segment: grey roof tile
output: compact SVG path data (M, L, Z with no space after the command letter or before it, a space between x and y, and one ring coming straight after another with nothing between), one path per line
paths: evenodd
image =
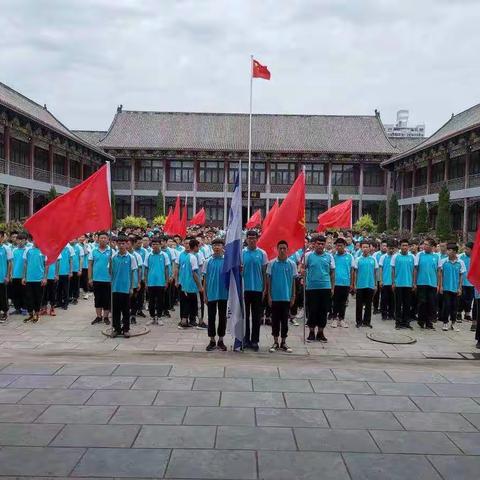
M107 131L102 131L80 130L72 130L73 133L84 140L85 141L93 145L97 146L102 139L104 138L107 133Z

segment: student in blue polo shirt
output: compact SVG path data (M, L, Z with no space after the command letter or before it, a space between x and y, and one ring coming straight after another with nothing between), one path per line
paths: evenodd
M418 323L421 328L434 330L433 322L436 313L438 286L438 278L439 256L433 250L436 244L433 239L428 238L423 241L423 250L418 253L415 258L414 284L413 288L417 290L418 313Z
M24 251L24 267L22 283L26 286L26 292L28 312L28 317L23 321L26 322L31 321L35 324L39 319L39 317L43 294L43 289L46 284L46 273L47 275L46 263L47 259L42 253L33 240L33 245Z
M370 244L368 240L362 240L361 246L362 256L356 259L354 265L354 280L356 295L356 327L366 326L372 328L371 322L372 304L372 300L377 287L376 282L376 273L378 269L378 265L375 259L370 254Z
M308 321L309 333L307 340L312 341L316 340L321 342L326 343L327 339L324 334L324 330L327 322L327 316L331 308L331 298L335 283L335 264L332 255L325 251L326 237L319 235L313 238L313 244L314 250L306 253L305 258L306 282L306 309ZM317 333L315 336L315 328L317 328Z
M134 272L137 268L137 263L135 257L127 251L127 242L128 240L126 236L119 236L117 241L118 251L113 255L111 260L112 292L112 338L122 335L126 338L130 338L130 299L133 291L134 281Z
M382 320L393 320L394 316L394 296L392 286L392 272L391 261L395 251L395 243L390 239L387 243L387 252L379 257L379 268L380 272L379 276L380 280L381 296L380 307Z
M245 324L245 335L244 342L245 348L251 348L257 352L260 335L260 328L263 306L263 300L265 296L266 286L266 268L268 261L265 251L257 247L258 235L257 231L253 230L248 230L246 238L247 245L242 252L242 271L244 286Z
M288 333L288 318L290 306L293 305L295 298L295 278L297 274L297 269L295 263L288 258L288 243L282 240L277 243L277 248L278 256L268 263L266 274L267 274L267 288L268 302L272 310L272 334L274 342L270 349L270 353L280 350L291 353L292 349L286 344L286 340ZM279 334L281 337L281 342L279 345Z
M206 348L207 351L212 351L216 349L223 351L227 350L223 340L226 330L227 304L228 292L223 274L224 254L223 249L224 245L224 241L218 238L213 240L212 245L213 251L213 255L209 256L204 266L205 303L207 304L208 320L208 334L210 341ZM216 326L216 320L218 310L218 329ZM258 351L258 345L253 350ZM215 341L218 334L218 342Z
M48 313L51 316L56 316L55 308L56 302L57 291L58 275L59 263L61 256L59 255L56 261L50 264L47 269L47 278L46 285L44 289L43 294L41 313L43 315ZM50 308L47 310L49 304Z
M16 239L17 244L15 248L13 248L12 255L12 275L10 284L12 301L15 309L14 314L26 314L25 292L25 288L22 283L24 264L24 255L26 248L26 235L19 233Z
M443 323L442 331L448 331L449 327L449 318L450 320L450 328L456 332L460 331L456 325L458 302L462 292L462 278L466 271L464 263L457 258L458 246L454 243L447 243L447 258L440 259L438 280L439 282L439 293L443 295L442 310L439 315Z
M381 295L381 283L380 268L377 269L376 276L376 290L372 301L373 309L373 315L381 313L380 305ZM370 251L371 256L375 259L378 265L382 256L387 253L387 242L383 241L379 244L376 242L371 242Z
M167 256L169 260L167 284L165 290L164 309L163 316L170 318L170 311L174 306L174 292L175 288L173 284L173 270L175 258L175 252L168 244L173 242L167 235L160 237L160 241L161 249Z
M349 293L353 286L352 281L353 277L352 272L354 260L353 256L346 250L346 241L342 238L337 238L335 242L336 250L333 256L335 267L335 280L333 298L333 319L331 324L332 328L336 328L338 325L344 328L348 328L348 323L345 318L345 312Z
M111 304L111 285L110 262L112 251L109 245L109 235L105 232L99 232L98 237L98 246L93 248L90 252L88 258L89 262L88 273L90 287L93 287L94 295L94 304L96 312L96 318L92 321L92 325L102 322L102 317L104 323L110 325L109 315Z
M84 252L83 247L77 240L73 240L70 244L73 249L74 256L72 258L72 275L70 280L69 289L69 296L70 302L74 305L78 304L78 299L80 295L80 282L81 274Z
M57 293L58 291L57 300L57 305L67 311L69 300L69 285L72 275L72 270L73 258L75 254L73 247L68 243L63 249L60 255L58 274L59 280L58 278Z
M400 241L400 251L393 256L390 263L392 270L392 287L395 297L395 325L397 329L406 328L411 329L410 323L411 301L413 282L414 264L415 260L413 255L409 251L409 242L407 238Z
M170 259L166 252L161 250L161 244L162 240L158 237L153 237L151 243L152 251L146 254L144 266L145 270L144 276L149 300L149 313L151 318L150 325L164 325L160 319L164 311L165 291L168 281L169 275Z
M462 321L462 310L464 313L464 319L468 321L472 320L471 312L472 310L472 303L474 299L474 287L468 279L468 275L470 270L471 254L474 245L473 242L467 242L465 245L464 252L459 255L459 259L464 263L466 270L465 274L463 275L462 296L460 300L459 309L457 316L457 322Z
M139 235L136 238L134 247L134 251L137 256L136 258L138 262L138 256L140 257L142 266L138 268L139 278L139 285L135 297L135 303L132 303L132 315L141 317L145 318L146 316L143 311L145 300L145 287L146 287L144 275L144 264L146 256L149 250L149 244L150 240L148 236L146 238ZM145 242L146 248L144 245Z
M13 256L10 247L3 243L6 239L4 231L0 231L0 311L2 312L0 316L0 323L6 322L8 315L8 301L7 286L10 282L12 271L12 260Z

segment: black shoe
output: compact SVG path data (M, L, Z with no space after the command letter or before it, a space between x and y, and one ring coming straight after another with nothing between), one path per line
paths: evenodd
M106 325L110 325L110 321L108 317L104 317L103 320L104 324Z
M318 332L316 336L316 340L321 342L323 343L327 343L328 341L326 337L324 336L323 332Z
M417 323L421 329L424 329L425 327L425 325L419 321L417 321Z
M431 330L435 330L435 327L434 326L430 324L431 325L426 325L426 327L424 328Z
M68 305L65 305L63 306L62 307L63 310L68 310Z
M269 350L272 354L273 353L279 350L279 345L276 341L274 344L273 342L272 348L271 346Z
M315 334L314 332L310 332L307 338L308 341L315 341Z
M209 344L207 345L206 350L207 351L212 351L216 349L216 344L214 340L211 340Z
M91 325L94 325L102 322L102 318L100 317L96 317L91 323Z
M137 316L144 318L146 318L146 316L144 312L142 311L137 311Z
M480 349L480 340L478 343L477 341L476 348L479 349Z
M379 314L382 312L380 310L376 309L374 309L373 312L374 316L375 314Z
M167 318L171 318L171 316L168 310L166 310L163 315L164 316Z
M137 324L136 319L133 315L130 319L130 323L134 325L136 325Z
M364 324L363 326L367 327L371 329L374 327L370 324Z
M34 315L33 314L29 314L29 316L22 321L25 323L26 323L30 321L33 321L34 317Z
M253 342L255 343L251 343L251 348L254 352L258 352L259 351L259 347L258 343Z
M470 326L470 331L476 332L474 331L476 331L476 327L472 322L471 328Z
M385 321L389 319L387 317L382 315L382 321Z
M280 350L281 350L287 353L291 353L292 351L292 349L285 343L281 343L280 348L279 346Z
M222 351L227 351L227 348L222 340L219 340L217 343L217 348Z
M471 321L472 319L471 315L466 313L465 312L464 319L466 321Z
M196 327L198 329L203 330L208 329L208 326L203 322L199 323Z
M361 326L362 325L357 323L356 326L356 328L360 328Z
M70 302L74 305L77 305L78 303L78 299L75 298L76 299L74 299Z

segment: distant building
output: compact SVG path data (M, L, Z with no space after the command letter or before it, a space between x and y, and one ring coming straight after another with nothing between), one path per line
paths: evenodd
M397 113L397 120L395 124L383 124L388 137L391 138L425 138L425 124L419 124L415 126L408 126L409 110L399 110Z

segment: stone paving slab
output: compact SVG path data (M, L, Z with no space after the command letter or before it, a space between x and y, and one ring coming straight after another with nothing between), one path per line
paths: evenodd
M132 386L136 379L136 377L119 376L80 376L71 384L70 388L80 389L84 388L85 389L128 389Z
M440 456L428 456L429 459L445 480L470 480L478 477L478 473L480 470L480 457Z
M133 383L132 389L149 390L166 390L170 391L177 390L183 391L192 389L194 378L190 378L156 377L138 377L134 384Z
M276 366L253 366L247 365L249 366L236 366L226 367L225 372L225 377L238 378L279 378L279 372Z
M62 429L63 425L22 424L14 423L10 424L6 423L0 423L0 445L5 446L47 446L51 441ZM0 463L0 473L2 472Z
M374 392L367 382L357 381L342 381L338 380L330 381L323 381L312 379L310 382L312 385L314 391L318 393L331 393L354 394L364 394L369 395L374 393Z
M403 428L391 412L352 411L342 411L330 410L324 412L327 418L330 426L334 428L359 429L370 429L393 430L400 430Z
M198 390L229 391L237 392L246 391L252 391L252 379L240 378L196 378L193 386L193 390Z
M262 426L285 427L328 427L328 423L322 410L291 409L256 408L256 415L257 425Z
M155 399L154 405L173 406L220 406L220 392L208 391L159 391ZM239 395L241 392L236 392L232 395ZM226 392L222 395L227 395L230 393Z
M461 432L470 432L475 431L475 427L460 414L452 413L435 413L413 412L403 413L405 412L395 412L394 415L406 430L426 431Z
M113 406L77 406L51 405L45 410L43 414L38 417L35 423L62 423L85 424L106 424L115 412L117 407ZM21 407L40 408L44 410L45 406L40 407L21 405L16 408Z
M216 426L178 426L164 425L160 426L148 425L144 425L135 441L134 448L180 448L185 449L189 448L196 449L214 448L215 444L216 430Z
M360 395L348 395L348 398L355 410L374 411L399 411L403 412L410 411L419 411L419 409L408 397L402 396L384 396L378 395L374 396Z
M342 410L352 410L352 405L344 394L332 394L310 393L285 393L285 400L289 408L323 409L327 409L331 410L335 409Z
M255 413L253 408L239 407L188 407L186 415L183 423L187 425L218 425L241 426L249 426L255 424Z
M7 386L17 379L20 376L18 375L6 375L0 374L0 388L3 388Z
M313 388L308 380L291 379L259 378L261 379L255 378L253 381L253 387L254 391L263 392L312 392Z
M16 389L12 388L10 389L4 389L0 390L0 404L11 404L15 403L19 401L28 394L32 390L28 389Z
M165 424L170 425L181 424L186 412L186 408L184 407L173 406L169 407L165 406L120 406L113 416L110 421L111 424L129 424L134 425L151 424L149 425ZM99 407L89 407L92 408L101 408Z
M31 392L22 397L19 403L37 405L51 405L55 404L62 405L82 405L92 396L95 390L56 389L35 389L31 390L26 390L26 392ZM8 392L11 390L5 390L2 392Z
M424 396L431 397L436 395L427 385L420 383L403 383L381 382L369 382L369 386L374 391L376 395L403 395ZM358 393L356 392L350 392L353 393Z
M216 439L216 447L222 449L268 450L297 450L295 439L291 428L263 427L229 426L219 426Z
M153 365L135 364L125 364L116 366L112 374L116 376L143 376L141 377L150 376L157 377L164 376L168 376L169 372L171 371L172 367L171 365L159 365L151 364Z
M0 422L8 423L12 422L17 423L29 423L35 421L36 418L46 410L47 406L35 405L14 405L2 404L0 407Z
M446 434L458 447L464 454L469 455L480 455L480 433L464 433L450 432Z
M281 408L286 406L285 403L284 396L279 392L222 392L220 405L227 407L270 407Z
M111 375L112 373L117 367L116 365L100 364L67 364L55 372L55 375L67 375L84 376L91 375L100 376Z
M8 385L8 388L67 388L73 384L78 377L76 376L62 376L42 375L22 375L14 381Z
M87 400L87 405L152 405L158 391L136 390L98 390Z
M480 405L470 398L440 397L411 397L411 399L423 412L439 412L462 413L480 413Z

